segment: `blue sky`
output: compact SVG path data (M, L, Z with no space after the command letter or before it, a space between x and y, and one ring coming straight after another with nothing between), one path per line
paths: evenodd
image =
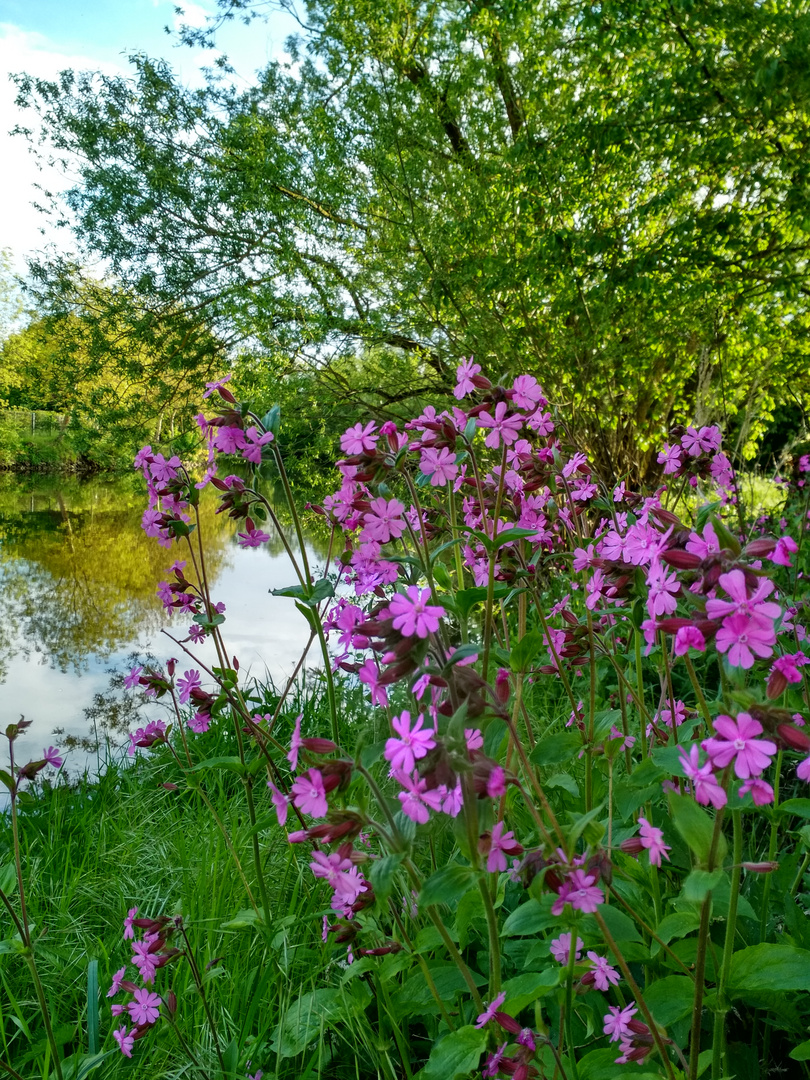
M15 90L5 73L24 71L41 78L52 78L64 68L100 70L109 74L127 72L126 55L137 51L165 58L187 85L199 82L199 67L212 62L212 53L178 46L176 37L165 34L164 26L174 29L178 23L174 0L0 0L0 227L0 248L11 249L16 268L23 270L25 256L50 242L62 246L66 241L47 231L42 234L43 220L31 204L37 197L36 182L56 191L64 187L67 180L51 172L39 174L23 139L8 134L17 122L30 124L30 118L14 106ZM254 22L248 29L235 19L218 33L217 43L236 69L237 79L248 82L268 60L282 55L285 39L297 29L295 21L284 12L274 12L267 22ZM185 12L182 22L203 26L207 14L215 12L215 0L175 1Z

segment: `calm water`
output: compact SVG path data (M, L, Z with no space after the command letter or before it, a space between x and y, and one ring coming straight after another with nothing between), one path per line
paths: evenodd
M173 627L154 592L166 569L182 553L175 547L170 553L143 535L139 524L145 497L139 478L93 480L0 474L0 584L4 616L0 621L0 731L22 715L35 723L15 745L19 761L38 755L45 744L64 744L66 735L82 739L94 736L94 722L85 712L109 686L111 670L128 671L131 653L150 653L160 661L179 656L184 669L192 663L160 630L164 627L183 638L190 619L186 616ZM243 550L236 545L234 524L214 514L214 500L203 506L209 579L215 599L226 603L225 641L230 653L238 655L241 666L280 683L291 673L308 638L308 627L290 599L271 597L268 590L294 583L295 577L278 538L260 550ZM106 712L100 717L113 742L125 743L122 718ZM88 759L87 752L77 747L67 759L72 771L81 771ZM314 540L308 554L313 566L324 562L325 549ZM0 761L5 764L6 748L0 748ZM200 656L207 662L212 659L204 648Z

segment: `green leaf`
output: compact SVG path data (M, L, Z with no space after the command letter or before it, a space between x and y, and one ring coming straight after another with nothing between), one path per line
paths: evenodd
M644 991L644 997L655 1019L665 1027L692 1014L695 986L693 980L684 975L670 975L651 984Z
M697 914L693 911L671 913L664 917L656 929L656 934L665 944L669 944L674 939L681 938L698 929L699 921ZM654 941L653 948L660 948Z
M793 815L803 818L810 819L810 798L796 798L789 799L779 805L778 812L781 815Z
M265 415L262 419L261 423L265 430L273 432L274 436L278 436L280 421L280 414L281 410L279 404L275 404Z
M393 853L374 861L368 874L368 878L378 899L384 902L392 892L395 874L402 862L404 855L400 853Z
M484 1029L479 1030L471 1025L466 1025L447 1035L432 1047L429 1059L421 1074L424 1080L454 1080L458 1076L466 1076L477 1069L482 1054L486 1047L488 1035Z
M235 1076L239 1061L239 1045L237 1039L234 1037L225 1048L222 1053L226 1075L233 1077Z
M525 672L531 666L531 662L538 653L545 648L545 637L543 633L537 630L532 630L524 635L511 649L510 658L510 667L513 672Z
M530 899L519 906L509 915L504 924L501 933L502 937L517 937L534 935L557 923L558 919L550 914L550 903L542 904L538 899Z
M7 787L9 791L13 792L15 787L15 783L13 778L6 770L0 769L0 781Z
M308 601L310 593L306 586L298 584L288 586L269 590L271 595L281 597L292 597Z
M323 1025L340 1014L341 1010L342 994L338 989L321 988L304 995L295 1001L286 1012L275 1030L273 1037L273 1050L282 1058L294 1057L301 1053L320 1035Z
M668 798L671 816L676 829L702 865L708 862L714 831L714 821L697 803L691 795L680 795L671 792ZM716 852L716 861L721 862L728 850L722 832L719 837Z
M528 972L504 981L501 990L506 993L506 999L501 1009L510 1016L514 1016L559 985L561 968L557 966L547 968L540 972Z
M792 1060L802 1061L806 1061L810 1060L810 1040L801 1043L792 1049L788 1055Z
M573 819L573 824L567 835L567 842L571 851L575 850L575 845L580 836L593 824L597 824L597 819L604 809L604 802L600 804L587 813L581 815L569 814ZM598 843L599 836L596 840Z
M700 869L691 870L683 886L681 897L689 903L701 903L708 893L717 887L724 877L723 869L718 869L711 872Z
M311 593L307 602L311 605L315 605L326 599L333 597L335 594L334 584L327 578L321 578L314 583Z
M227 930L237 930L250 929L258 925L262 925L261 921L254 910L251 908L241 910L231 919L220 924L222 929Z
M231 772L241 776L246 775L246 769L238 756L218 756L212 758L206 759L198 763L187 771L190 773L195 773L207 769L221 770Z
M98 975L98 961L94 959L88 963L87 980L87 1017L88 1051L91 1056L99 1053L99 998Z
M438 904L451 904L462 896L475 884L476 878L475 872L471 867L458 864L451 864L435 872L424 884L420 892L418 904L420 908Z
M747 993L766 992L785 992L803 990L810 990L810 951L789 946L763 943L737 951L733 954L727 992L733 997L744 997Z
M529 756L532 763L543 766L553 765L565 761L570 761L582 746L582 739L578 732L563 732L541 738Z
M0 889L8 896L17 889L17 878L15 865L12 860L0 866Z

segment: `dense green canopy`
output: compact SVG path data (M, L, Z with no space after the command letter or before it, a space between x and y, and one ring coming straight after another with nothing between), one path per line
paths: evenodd
M737 416L742 446L751 446L787 389L802 403L807 395L807 253L810 240L810 5L802 0L490 0L306 0L301 32L288 64L271 62L249 89L234 88L220 71L202 91L181 88L166 64L134 56L132 79L67 73L55 84L22 77L20 99L42 113L48 153L79 159L81 181L68 193L66 220L75 231L80 259L99 259L155 313L202 323L222 340L271 362L325 364L342 354L393 348L414 355L416 392L450 380L459 357L472 354L494 374L531 370L555 401L568 407L575 431L614 473L654 468L653 446L671 422ZM66 267L37 267L47 305L57 303ZM258 7L227 1L222 12L258 14ZM380 409L388 398L385 385L372 388Z

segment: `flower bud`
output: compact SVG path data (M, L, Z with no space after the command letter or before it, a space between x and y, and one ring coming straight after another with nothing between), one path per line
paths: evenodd
M791 724L784 723L777 725L776 733L783 743L790 748L805 753L810 752L810 735Z
M174 1016L177 1009L177 998L174 991L170 990L167 994L164 1002L170 1015Z
M497 672L495 686L495 695L500 704L504 705L508 702L510 693L509 679L510 675L509 671L504 668L500 668Z
M313 753L323 755L335 752L339 749L333 741L323 738L313 737L311 738L306 738L302 740L302 746L307 750Z
M742 862L742 868L750 872L759 873L768 873L776 871L779 867L779 862Z
M776 548L777 540L766 538L762 538L753 541L746 545L744 552L746 556L754 558L760 558L768 555Z
M770 675L766 687L766 695L770 700L774 700L780 697L787 687L788 683L787 679L781 671L777 670L773 670Z
M698 568L702 561L701 557L694 553L688 551L673 548L662 552L660 556L661 560L674 568L682 570L689 570Z

